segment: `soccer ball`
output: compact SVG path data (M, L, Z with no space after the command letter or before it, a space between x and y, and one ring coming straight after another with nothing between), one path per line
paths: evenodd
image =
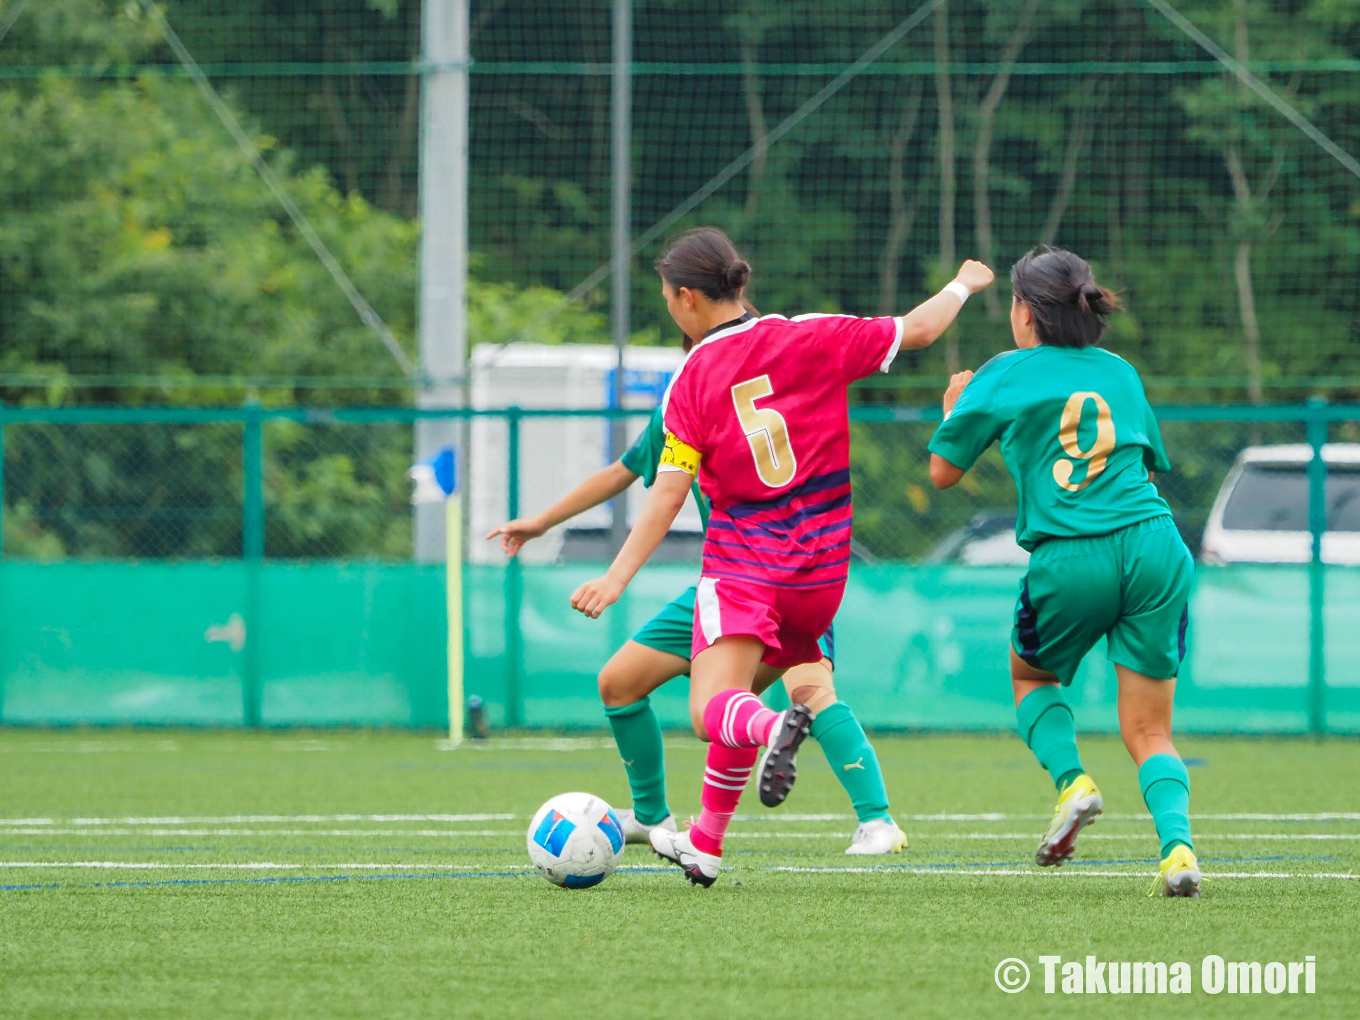
M624 836L619 819L606 802L590 794L575 792L554 796L536 812L528 828L527 845L530 860L543 877L556 885L574 889L589 888L602 882L616 867L624 849Z

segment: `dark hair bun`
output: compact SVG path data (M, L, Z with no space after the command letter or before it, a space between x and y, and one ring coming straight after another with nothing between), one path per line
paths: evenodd
M1083 311L1089 311L1101 316L1105 316L1119 309L1120 305L1117 296L1112 292L1098 285L1093 280L1089 280L1078 288L1077 306Z
M737 259L727 266L723 274L723 289L734 294L742 289L748 283L751 273L751 268L745 260Z
M739 254L728 237L717 228L701 227L690 231L680 237L656 262L657 271L675 290L686 288L701 292L711 301L736 299L751 277L751 267Z
M1098 344L1106 329L1108 315L1122 309L1117 295L1096 283L1089 264L1069 251L1044 247L1026 253L1011 269L1011 280L1015 298L1029 307L1039 340L1046 345L1077 348Z

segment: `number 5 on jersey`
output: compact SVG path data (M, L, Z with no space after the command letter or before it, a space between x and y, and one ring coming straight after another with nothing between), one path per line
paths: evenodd
M772 408L756 408L755 401L771 396L773 391L768 374L732 386L732 397L740 423L750 447L758 475L762 482L773 488L785 486L792 481L796 473L796 459L791 448L786 421L780 413Z
M1068 458L1060 458L1053 464L1052 473L1057 484L1067 491L1076 492L1082 490L1104 471L1108 456L1116 446L1115 429L1109 404L1096 392L1077 392L1070 396L1063 410L1060 425L1059 440ZM1096 409L1096 436L1089 450L1082 448L1078 435L1083 411L1088 400L1093 401ZM1085 478L1078 484L1071 482L1078 461L1085 461L1087 465Z

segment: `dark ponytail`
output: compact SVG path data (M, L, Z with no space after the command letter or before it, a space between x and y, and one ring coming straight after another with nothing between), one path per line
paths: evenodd
M1108 316L1122 307L1116 294L1096 283L1089 264L1071 252L1062 249L1042 248L1027 253L1011 268L1011 280L1015 298L1029 307L1039 339L1047 346L1079 348L1098 344L1106 330Z
M740 257L728 237L716 228L705 227L692 230L680 237L655 263L658 274L675 289L686 288L701 292L712 301L736 299L752 275L750 265Z

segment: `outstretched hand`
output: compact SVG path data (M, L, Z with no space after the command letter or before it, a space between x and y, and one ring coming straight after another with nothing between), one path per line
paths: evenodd
M966 387L975 375L970 369L952 375L949 385L943 397L943 410L946 418L951 414Z
M607 576L586 582L575 591L571 599L572 608L592 619L598 619L605 609L617 602L625 586L616 582Z
M531 518L512 520L490 531L484 538L488 541L500 536L502 552L513 559L527 541L541 536L546 531Z

